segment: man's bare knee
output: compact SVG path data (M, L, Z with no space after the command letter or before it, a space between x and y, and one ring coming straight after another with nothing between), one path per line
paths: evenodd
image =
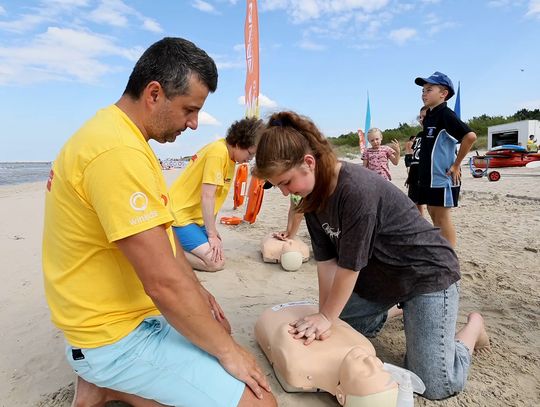
M214 272L218 271L223 270L225 266L225 261L223 260L221 260L217 262L206 262L207 271Z
M272 393L267 392L263 389L263 400L257 398L250 388L246 386L244 390L243 394L237 407L277 407L277 402L275 398Z
M200 270L204 271L213 272L219 271L223 269L225 265L225 261L224 259L216 261L212 261L209 255L204 257L199 257L200 263L201 261L202 266Z

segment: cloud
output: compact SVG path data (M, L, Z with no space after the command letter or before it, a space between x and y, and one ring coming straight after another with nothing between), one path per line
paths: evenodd
M200 111L198 117L198 121L199 125L220 126L221 124L217 119L208 113L204 111Z
M511 4L511 0L490 0L492 1L488 1L488 6L497 8L498 7L504 7Z
M321 51L327 49L324 45L316 43L310 40L305 39L298 43L298 46L303 49L313 51Z
M89 14L88 19L96 23L108 25L116 27L127 27L129 21L126 14L129 14L130 8L121 1L115 0L108 2L103 2Z
M106 64L99 59L108 56L114 56L129 60L134 61L140 56L143 50L138 48L131 49L119 47L108 37L85 31L50 27L46 32L37 36L34 41L25 46L0 47L0 84L26 84L47 81L77 81L85 83L94 83L103 75L116 71L120 69Z
M457 26L455 22L449 21L442 21L435 13L430 13L426 15L423 23L429 27L427 31L429 35L433 35L438 33L444 30L450 29Z
M0 30L6 31L14 33L23 33L28 32L33 30L40 25L47 22L51 22L55 20L52 10L50 10L50 13L46 14L39 13L31 14L25 14L16 19L8 21L0 21Z
M70 20L75 15L96 23L101 24L124 28L129 26L129 19L133 17L139 22L136 26L152 32L163 32L163 30L156 21L147 18L139 12L126 4L121 0L101 0L96 8L90 11L81 9L88 9L90 5L89 0L42 0L38 7L30 8L31 13L22 14L17 18L10 21L0 21L0 30L16 33L23 33L32 31L45 24L54 25L68 25L74 22Z
M526 16L531 17L540 17L540 0L531 0L529 3L528 8L528 12L527 10Z
M146 17L138 11L124 3L122 0L102 0L98 7L89 14L88 19L97 23L118 27L129 27L129 18L134 17L138 22L142 23L141 27L149 32L159 33L163 32L163 30L157 21Z
M382 9L389 3L389 0L298 0L264 0L261 5L261 10L266 10L270 11L277 10L285 10L296 23L319 18L326 15L346 13L357 11L361 11L369 13Z
M5 15L6 13L5 9L0 4L0 15Z
M394 30L390 32L389 37L390 39L399 45L403 45L403 44L417 36L417 32L415 29L409 28L403 28L395 30Z
M156 33L162 33L163 29L162 28L158 22L152 19L148 18L146 18L143 23L143 27L148 31Z
M265 95L261 93L260 92L259 99L259 107L264 108L270 109L274 109L278 107L279 105L277 102L271 99ZM243 105L245 105L245 96L240 96L238 99L238 104Z
M192 3L192 7L193 7L203 12L210 13L217 13L217 11L214 6L209 3L202 0L196 0Z

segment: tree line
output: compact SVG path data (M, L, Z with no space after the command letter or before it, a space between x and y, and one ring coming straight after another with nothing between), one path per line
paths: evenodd
M527 109L522 109L510 116L491 116L484 114L480 116L472 118L466 122L472 130L477 134L478 139L473 148L486 148L487 144L487 130L489 126L524 120L540 120L540 109L529 110ZM421 131L421 127L418 125L403 123L399 123L398 128L388 129L383 131L384 143L387 143L391 140L396 139L402 143L406 142L411 136L416 135ZM335 146L349 146L354 147L358 146L359 141L357 132L351 132L337 137L328 137L328 140Z

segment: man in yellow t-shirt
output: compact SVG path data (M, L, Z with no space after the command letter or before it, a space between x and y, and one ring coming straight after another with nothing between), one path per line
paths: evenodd
M173 219L166 187L158 160L147 142L151 139L161 143L172 142L187 128L197 129L198 115L209 93L217 88L217 69L213 60L191 42L178 38L164 38L147 49L136 64L123 94L117 103L99 111L68 140L55 160L47 184L43 241L43 267L45 291L54 324L65 333L67 359L78 376L74 406L104 405L108 400L120 400L136 406L184 405L189 406L275 406L275 400L269 392L261 401L263 389L269 390L267 380L252 356L230 337L230 325L216 300L200 283L185 258L171 228Z
M229 128L225 139L220 139L205 146L194 155L186 168L171 187L169 193L171 200L172 211L175 217L173 228L184 250L187 258L193 268L202 271L217 271L224 268L225 260L221 238L216 227L216 217L227 196L233 178L236 163L244 163L253 158L256 150L257 130L261 127L262 121L255 118L246 118L233 123Z

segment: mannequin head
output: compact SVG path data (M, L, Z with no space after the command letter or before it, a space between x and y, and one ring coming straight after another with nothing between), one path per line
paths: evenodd
M303 261L303 257L301 251L300 244L293 240L288 240L283 243L280 259L280 262L283 268L287 271L297 271L301 266Z
M287 271L296 271L301 267L302 263L309 260L309 247L303 242L299 240L289 239L285 241L276 238L269 234L261 241L261 250L264 262L275 263L281 263L282 267Z

